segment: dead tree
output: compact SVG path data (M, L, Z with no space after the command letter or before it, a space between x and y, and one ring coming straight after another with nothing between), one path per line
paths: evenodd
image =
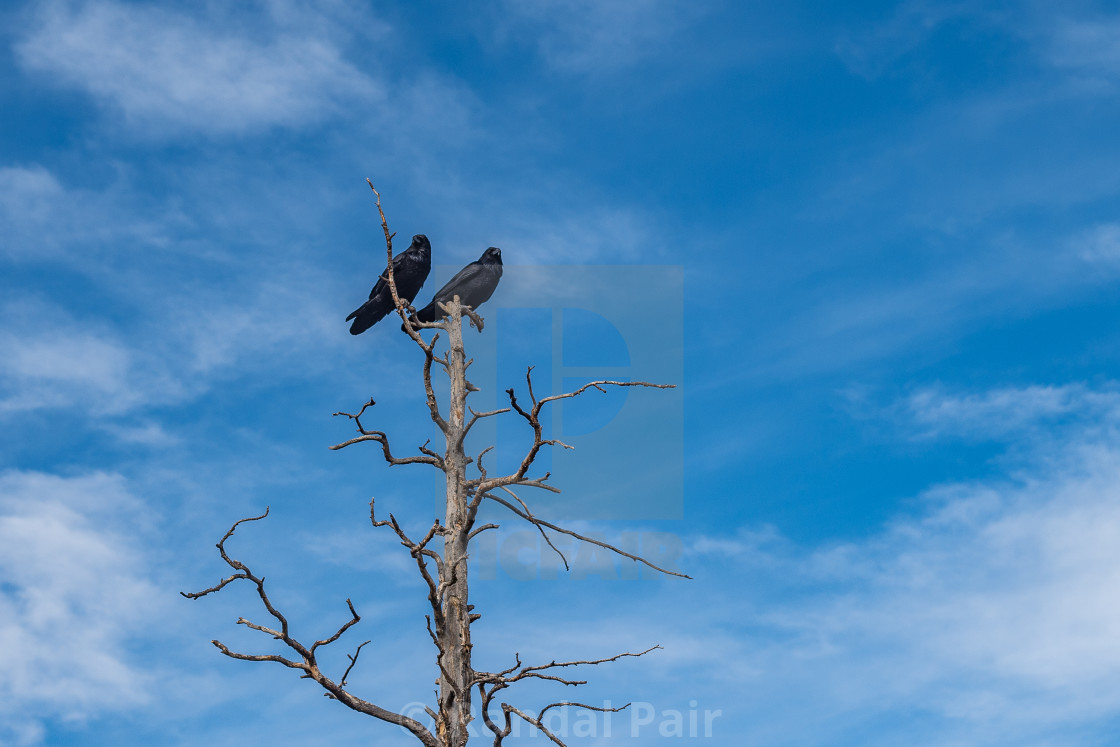
M337 450L365 441L378 444L388 465L426 464L445 474L446 510L418 540L408 536L391 512L387 520L377 519L372 498L369 517L374 527L390 527L410 554L427 589L430 614L426 615L427 629L437 651L438 689L436 706L425 709L436 725L434 732L419 721L361 699L347 691L347 679L367 641L348 654L349 664L337 682L321 671L316 655L318 648L332 644L361 619L348 598L350 617L334 633L307 646L292 636L287 619L270 601L262 578L228 554L224 545L240 524L265 518L269 512L237 521L216 545L222 558L235 572L207 590L182 594L191 599L209 595L242 578L252 583L269 615L276 621L270 628L239 617L237 622L281 641L291 654L239 654L217 640L211 641L224 655L240 660L277 662L300 672L323 687L327 695L354 710L405 728L428 747L462 747L468 743L473 691L477 690L482 719L497 747L512 733L515 716L539 730L558 746L565 744L542 723L549 709L571 707L616 712L629 707L607 708L567 701L549 703L534 714L496 698L516 683L535 678L572 686L586 683L564 673L571 667L602 664L649 653L660 646L599 659L525 665L515 653L513 666L495 673L476 670L472 664L471 624L481 617L469 602L468 563L470 542L484 531L499 528L496 523L477 524L478 513L485 501L492 501L535 527L568 568L567 560L548 537L551 530L603 548L662 573L688 578L621 549L537 517L516 490L524 487L561 492L549 483L550 473L533 476L534 462L543 447L573 448L557 439L546 438L540 419L543 408L552 403L609 387L669 388L673 385L623 381L596 380L573 391L538 398L533 389L532 367L526 373L527 402L519 401L513 388L506 390L510 407L478 413L466 403L470 393L477 390L466 377L472 361L465 357L462 317L481 333L485 322L474 310L459 303L459 297L441 306L446 316L439 322L421 323L410 317L411 308L398 295L392 267L392 239L377 191L371 183L385 237L389 286L404 329L424 354L422 376L430 417L445 439L440 452L421 444L416 455L395 456L385 431L367 429L361 419L375 403L372 398L355 413L335 412L354 421L359 435L329 448ZM472 458L465 453L465 439L480 420L512 412L527 421L533 439L514 473L492 476L482 463L491 445ZM440 411L432 379L433 366L444 369L450 382L448 412ZM435 354L440 335L447 335L447 349L442 355ZM419 334L421 328L438 330L429 343ZM442 553L432 546L438 536L443 541ZM490 712L496 703L501 715Z

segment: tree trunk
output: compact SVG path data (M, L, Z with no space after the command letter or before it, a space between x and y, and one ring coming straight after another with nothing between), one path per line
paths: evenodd
M446 369L450 379L450 399L445 458L446 486L446 508L443 562L443 620L437 635L441 659L438 736L445 747L465 747L468 739L467 727L471 719L471 681L474 675L471 663L470 614L468 607L468 577L467 556L469 532L468 507L465 472L467 464L463 442L467 393L466 366L462 334L462 320L457 296L449 306L449 350Z

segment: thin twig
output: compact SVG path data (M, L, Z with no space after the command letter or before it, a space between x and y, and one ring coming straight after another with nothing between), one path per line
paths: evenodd
M531 406L527 411L520 405L512 388L506 390L512 408L528 422L533 431L533 442L515 473L501 477L480 479L474 482L480 492L488 492L499 487L511 485L531 485L535 487L547 487L542 483L548 477L526 481L525 476L543 446L560 446L564 448L573 448L557 439L545 439L539 416L544 405L554 402L578 396L590 389L605 392L605 386L630 387L635 386L660 389L674 388L674 385L635 381L600 380L591 382L574 391L547 396L537 401L534 391L531 374L534 367L529 366L526 377Z
M641 557L627 552L619 548L609 544L564 528L551 523L519 509L509 502L495 495L487 493L485 497L505 506L519 516L540 528L542 526L614 552L622 556L643 564L659 572L674 576L691 579L687 574L677 572L662 568Z
M427 747L441 747L440 743L423 724L409 717L386 709L353 695L345 689L345 678L356 661L357 651L340 684L335 682L321 672L316 656L316 649L334 642L360 619L349 598L347 604L352 617L330 637L317 641L309 648L290 635L288 620L273 604L265 590L263 577L258 577L242 562L229 557L224 545L241 523L260 520L268 515L268 508L262 515L242 519L234 523L217 544L221 557L236 573L214 586L199 592L181 594L188 598L197 599L220 590L235 579L243 578L254 584L262 603L271 616L280 623L279 629L270 628L239 617L238 623L267 634L280 641L299 656L297 660L274 654L246 654L234 651L216 639L211 642L223 655L234 659L261 662L275 662L302 672L301 676L316 681L331 698L337 700L352 709L407 729Z
M342 686L347 686L347 679L351 671L356 664L362 648L371 642L369 639L358 646L353 655L347 654L350 663L344 672L339 684Z

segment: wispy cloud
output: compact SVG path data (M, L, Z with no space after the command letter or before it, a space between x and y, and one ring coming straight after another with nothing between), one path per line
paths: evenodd
M968 394L953 394L940 387L925 388L913 393L904 401L904 417L911 420L925 437L988 438L1022 440L1039 429L1051 429L1067 420L1083 429L1087 423L1098 423L1120 413L1120 391L1091 389L1081 384L1068 384L1057 386L1009 387Z
M41 324L37 329L12 329L13 315L10 308L4 315L6 325L0 337L0 413L72 406L83 402L82 408L97 413L115 412L130 407L140 395L133 385L134 363L127 347L110 334Z
M835 52L853 72L867 78L875 78L885 73L900 59L920 45L943 24L955 18L975 12L975 8L953 3L932 3L925 0L910 0L897 5L890 16L878 22L847 32L835 44Z
M1049 25L1043 33L1044 45L1042 49L1044 57L1049 63L1077 74L1089 76L1098 80L1116 82L1120 79L1120 49L1116 41L1120 33L1120 15L1088 17L1064 17Z
M381 96L381 85L345 60L340 46L331 38L311 33L307 25L289 14L269 19L267 27L242 36L226 30L233 17L204 18L168 8L111 2L76 4L52 3L42 7L29 34L16 45L17 59L25 69L46 75L50 80L87 91L99 101L120 112L130 126L150 137L181 133L240 134L275 126L298 127L317 122L340 111L347 102L375 100Z
M1077 236L1069 242L1071 247L1082 259L1099 267L1114 269L1120 269L1120 223L1104 223L1093 226Z
M750 718L767 718L769 707L785 721L779 732L803 745L845 742L836 731L860 723L876 723L876 744L890 744L910 727L891 717L919 712L931 717L918 744L941 744L959 738L976 745L1024 743L1070 727L1101 723L1120 708L1120 653L1113 644L1120 632L1120 605L1108 591L1120 583L1120 434L1115 425L1117 393L1072 386L1007 389L955 397L924 394L906 403L926 423L936 423L943 433L967 437L980 422L1036 449L1013 476L944 485L925 491L915 512L901 516L867 539L804 549L767 531L696 540L686 558L686 567L707 556L735 566L754 589L782 588L780 599L757 591L748 602L753 635L740 653L758 674L746 688L761 699ZM1079 412L1084 425L1070 430L1061 446L1036 440L1024 422ZM727 605L726 614L742 614L742 607Z
M66 260L72 268L89 267L104 259L107 245L112 243L115 253L125 253L137 246L165 246L174 227L182 222L182 217L167 209L148 211L138 209L135 195L131 195L126 182L117 182L99 191L70 187L63 183L56 174L39 164L0 166L0 231L4 238L0 245L0 257L19 262L29 262Z
M3 246L6 253L10 253L34 234L36 229L50 219L55 211L54 207L62 196L63 190L54 175L42 166L34 165L29 167L10 167L0 168L0 227L6 237Z
M913 69L904 75L919 106L896 132L878 130L864 159L852 150L855 166L835 193L847 210L876 199L908 223L956 236L993 218L1006 219L1008 211L1028 206L1043 210L1089 202L1113 194L1117 187L1115 155L1107 139L1099 139L1096 122L1108 121L1115 97L1111 88L1085 82L1115 80L1120 71L1113 43L1120 18L1047 3L1017 2L995 8L956 3L936 3L914 0L901 4L888 18L864 24L837 46L838 54L860 75L876 77L910 55ZM982 55L993 47L984 42L997 37L1004 52L998 64L986 59L978 69L990 73L962 80L944 53L944 36L951 36L966 54ZM1066 139L1100 143L1091 149L1071 148ZM887 173L903 177L889 185L880 181ZM1035 153L1029 160L1021 158L1025 148Z
M147 421L133 424L103 423L101 426L105 432L111 435L123 443L157 448L178 445L182 440L156 422Z
M622 264L629 263L655 264L661 262L669 263L680 258L673 255L671 244L657 233L658 218L640 209L625 206L603 207L589 205L585 211L571 213L548 210L526 213L510 214L502 223L504 230L495 239L515 248L518 262L527 264L572 263ZM565 203L557 199L557 205Z
M1115 40L1120 30L1120 16L1088 11L1075 5L1059 5L1026 1L1008 3L1001 6L909 0L898 5L888 17L848 31L835 45L835 51L853 72L868 78L878 77L888 71L907 55L918 50L948 23L956 22L967 27L1002 34L1026 44L1033 58L1047 67L1071 75L1099 81L1115 81L1120 74L1120 57Z
M117 416L139 411L156 404L179 404L208 391L216 381L266 370L273 381L279 368L289 377L330 365L331 357L309 352L331 350L340 356L360 355L360 350L340 347L350 339L337 334L341 314L330 304L329 281L319 269L282 261L235 289L179 287L136 299L144 315L124 326L96 314L77 315L73 310L40 297L20 294L0 308L0 414L41 410L71 409L74 414ZM158 430L143 434L127 430L111 430L122 437L163 440Z
M161 355L157 343L145 344L127 339L103 320L89 317L78 319L70 309L31 298L17 298L0 307L0 352L0 414L47 409L70 409L74 412L98 416L118 415L155 402L175 402L198 388L181 374L182 357L177 364Z
M383 531L366 524L363 528L301 534L300 541L306 551L323 562L353 570L376 571L395 582L410 585L416 572L415 562L402 549L392 536L378 535L377 531ZM422 531L415 536L424 536Z
M752 336L757 349L746 375L768 376L779 371L812 374L921 350L932 351L945 342L984 328L994 316L1022 319L1064 305L1109 286L1117 277L1120 235L1113 223L1074 223L1066 228L1060 216L1035 235L1004 222L1007 213L1035 203L1044 211L1043 191L1019 194L993 186L995 196L988 205L973 204L979 214L967 216L948 206L952 198L937 197L936 202L949 214L966 220L971 226L931 225L932 216L905 212L934 198L924 193L906 196L882 183L875 186L844 183L861 196L840 196L841 184L836 185L836 199L853 211L871 210L868 221L878 220L878 206L892 203L898 210L869 232L886 231L901 248L836 264L833 256L798 255L803 265L823 269L788 280L789 296L769 297L767 287L759 288L759 298L770 301L759 313L772 314L772 307L787 311ZM1049 185L1056 199L1082 205L1102 197L1119 177L1094 167L1081 195ZM886 172L888 156L911 159L910 149L899 144L869 162L862 178L873 180ZM906 274L878 275L877 264L910 263ZM844 245L849 239L840 236L829 250L841 255L861 251ZM918 161L937 160L934 153L912 161L915 170L924 168ZM982 188L979 182L961 186L961 193ZM1055 179L1076 181L1072 170ZM866 236L869 244L885 240L882 235ZM945 134L930 134L931 142Z
M853 706L871 710L922 707L947 718L1028 731L1033 724L1051 725L1107 715L1120 705L1120 680L1114 675L1120 662L1111 643L1120 632L1116 605L1099 591L1116 586L1120 558L1113 539L1120 530L1120 495L1116 490L1115 449L1101 455L1088 454L1073 473L1047 476L1031 484L961 485L930 495L931 511L918 519L900 521L885 534L865 544L835 548L808 556L803 572L809 578L827 568L829 590L766 616L776 629L784 631L786 653L798 652L800 677L821 676L834 687L844 680Z
M665 41L695 18L698 11L694 8L664 0L643 0L627 3L606 3L593 0L552 0L540 3L525 3L507 0L502 3L505 33L518 39L527 38L534 40L539 53L548 65L564 72L595 75L629 67L663 51Z
M0 474L0 635L5 653L4 677L0 677L0 741L9 736L23 743L35 742L41 734L38 719L57 718L74 721L108 710L133 707L148 700L152 687L149 673L129 652L131 638L142 631L154 612L154 588L144 572L147 563L129 535L135 532L139 504L119 475L100 473L63 477L31 472L9 471Z

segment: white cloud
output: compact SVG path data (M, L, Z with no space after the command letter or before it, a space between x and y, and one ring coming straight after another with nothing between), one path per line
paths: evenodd
M75 316L69 309L27 298L17 298L0 307L0 415L46 409L70 409L75 415L116 416L156 402L177 402L197 391L201 385L184 374L183 353L161 339L127 341L100 318ZM100 422L101 427L111 427L110 423Z
M149 421L135 424L128 424L106 423L101 424L102 429L123 443L141 445L155 448L168 447L177 445L182 441L177 435L169 432L158 423Z
M898 64L898 75L918 88L919 113L896 132L878 129L872 142L844 152L851 167L834 190L838 214L877 204L888 207L885 225L903 220L958 242L990 220L1005 221L1008 209L1028 207L1046 210L1108 198L1118 187L1115 153L1097 126L1110 120L1116 86L1099 84L1119 75L1114 41L1120 17L1093 17L1067 5L1019 2L996 8L988 4L936 3L914 0L902 4L887 18L858 29L837 50L856 73L874 78ZM963 80L943 61L948 37L980 54L983 40L997 39L1010 52L1001 76ZM1080 149L1064 146L1065 141L1095 143L1095 147ZM1031 159L1021 159L1025 147L1035 153ZM901 176L919 172L922 179Z
M240 291L231 299L229 291L213 293L209 303L199 301L197 310L189 317L175 316L172 303L159 311L166 316L169 331L186 346L187 359L182 362L195 371L203 374L231 370L236 364L245 364L255 356L268 355L275 366L277 357L289 357L322 345L335 346L346 340L339 333L339 312L331 307L328 295L322 291L328 280L313 267L286 266L276 275L257 279L253 285Z
M149 674L129 653L130 641L152 621L158 595L145 574L149 565L137 548L140 506L119 475L100 473L63 477L33 472L7 471L0 475L0 644L5 652L4 676L0 678L0 740L7 736L28 744L42 736L40 718L80 720L100 711L132 707L148 700L152 685Z
M220 135L245 133L274 126L297 127L317 122L357 102L380 98L381 86L345 60L337 43L326 35L311 35L315 25L288 14L279 14L282 25L265 22L266 32L252 37L229 32L233 18L201 19L178 11L146 5L101 2L80 4L52 3L42 9L30 34L16 45L17 59L25 69L45 74L63 84L86 90L100 101L120 110L129 124L148 137L187 131Z
M981 28L988 32L1002 32L1026 41L1037 58L1047 66L1088 78L1114 79L1120 76L1120 50L1115 42L1120 30L1120 16L1088 13L1067 5L1029 2L1014 2L1001 7L962 3L930 2L926 0L910 0L897 6L889 17L866 25L844 36L836 45L836 52L854 73L870 78L881 75L902 58L922 46L945 24L955 21Z
M804 574L828 569L829 591L768 615L770 623L792 635L787 644L812 663L799 665L804 675L817 674L846 679L862 709L923 704L946 716L981 721L1075 720L1120 711L1120 653L1112 643L1120 633L1120 606L1108 593L1120 580L1120 473L1115 466L1115 449L1106 454L1086 454L1077 471L1019 484L957 486L943 493L924 517L900 521L869 543L817 552L805 559ZM993 710L1019 701L1018 714Z
M1116 427L1117 393L1075 385L998 390L967 396L920 396L917 414L949 435L968 435L982 422L1033 449L1011 477L944 485L925 492L915 513L899 517L869 539L803 549L766 531L698 540L684 565L692 569L705 557L735 564L750 591L744 605L729 604L706 625L718 630L744 616L753 635L736 654L744 670L759 672L744 685L765 722L758 726L801 744L840 743L820 736L840 724L876 723L876 744L888 744L909 731L892 732L892 717L910 724L910 715L922 713L924 737L909 744L944 744L957 740L972 745L1029 744L1047 734L1100 725L1120 712L1120 603L1113 591L1120 586L1120 433ZM1080 418L1060 446L1038 440L1026 423L1075 414Z
M926 436L951 436L967 438L1000 438L1011 437L1021 441L1031 429L1038 427L1052 427L1062 419L1075 419L1080 426L1087 419L1098 420L1115 416L1120 410L1120 392L1109 390L1091 390L1082 384L1068 384L1059 386L1032 386L999 388L972 394L949 394L939 387L925 388L913 393L905 402L905 416L913 420Z
M417 569L414 561L388 528L377 528L367 524L360 528L301 534L299 539L304 549L324 562L353 570L374 571L395 582L414 587ZM418 540L424 536L426 529L416 531L406 526L405 531Z
M925 245L913 249L913 261L931 265L906 278L883 280L867 273L866 268L881 258L864 259L853 267L828 268L829 279L804 284L808 287L793 297L800 303L775 297L774 305L785 304L789 311L747 342L759 346L750 356L753 366L736 373L735 377L817 373L822 370L840 370L858 363L918 351L937 354L939 345L978 328L993 316L1023 318L1057 307L1115 280L1115 271L1102 272L1111 236L1106 228L1075 232L1072 238L1042 239L1008 232L998 235L985 228L983 238L962 240L919 226L894 229ZM805 267L818 267L829 261L824 258L811 258L804 262ZM939 252L931 247L952 247Z
M141 395L128 384L133 364L129 352L119 343L111 338L88 332L48 328L19 335L6 328L0 335L0 412L26 411L47 407L64 407L82 403L82 408L95 412L111 412L126 409Z
M1120 15L1111 17L1079 18L1066 17L1058 19L1044 27L1044 56L1051 64L1074 71L1080 74L1108 79L1120 79L1120 46L1116 43L1120 34Z
M0 168L0 232L4 237L0 250L7 258L46 258L56 254L62 235L68 234L70 227L58 207L64 204L74 207L56 177L42 166L35 164L27 167L15 166Z
M589 0L553 0L549 2L529 3L507 0L503 5L503 20L510 25L504 33L520 38L527 36L534 39L539 52L547 64L565 72L595 74L628 67L664 51L667 40L693 19L698 11L688 6L663 0L641 0L624 3Z
M29 167L10 167L0 168L0 214L5 222L1 224L6 236L10 236L16 220L25 220L31 222L42 222L51 216L54 211L54 206L62 195L62 187L51 173L41 166L34 165Z
M900 59L920 45L941 25L955 18L977 12L975 8L968 8L962 5L942 2L932 3L921 0L911 0L897 6L889 18L848 33L835 44L835 52L854 73L870 79L880 76Z
M170 241L164 233L181 230L189 220L175 210L157 209L155 218L143 217L146 211L132 204L135 193L129 186L115 185L102 192L65 188L47 169L35 166L0 169L0 197L0 228L11 229L3 246L17 262L64 266L66 273L80 272L131 315L118 317L83 311L90 299L69 293L68 287L43 287L39 294L16 289L0 308L0 414L62 408L95 415L118 415L155 403L177 403L206 390L216 378L257 366L275 370L279 360L326 365L323 358L305 354L309 348L336 347L350 341L329 290L335 281L296 250L274 250L263 269L246 253L200 245L197 240ZM194 276L210 271L219 284L167 283L186 268ZM124 440L167 441L159 433L115 430ZM253 238L262 244L276 240L269 235Z
M183 216L174 210L137 207L137 196L123 179L99 191L70 187L39 163L24 166L0 166L0 257L23 262L66 261L69 268L98 272L106 263L106 258L126 259L134 256L138 248L159 249L168 246L168 234L183 223Z
M269 382L282 376L303 376L310 370L323 370L361 352L358 347L341 348L350 341L337 309L332 307L325 277L314 268L286 265L269 267L269 277L258 278L236 292L226 289L201 292L179 287L144 305L144 318L122 328L96 316L80 316L56 304L22 298L0 306L0 414L64 408L95 416L121 416L155 404L175 404L194 398L224 378L256 376L265 371ZM138 430L103 422L98 424L128 441L168 442L158 425Z
M589 206L586 211L575 214L551 210L510 215L501 223L508 228L494 240L516 248L518 264L581 263L620 264L629 262L656 263L661 260L667 263L674 259L667 242L656 234L657 219L636 208L620 207L605 208Z
M1104 223L1092 227L1073 239L1070 243L1085 261L1095 265L1113 268L1120 268L1120 224L1114 223Z

